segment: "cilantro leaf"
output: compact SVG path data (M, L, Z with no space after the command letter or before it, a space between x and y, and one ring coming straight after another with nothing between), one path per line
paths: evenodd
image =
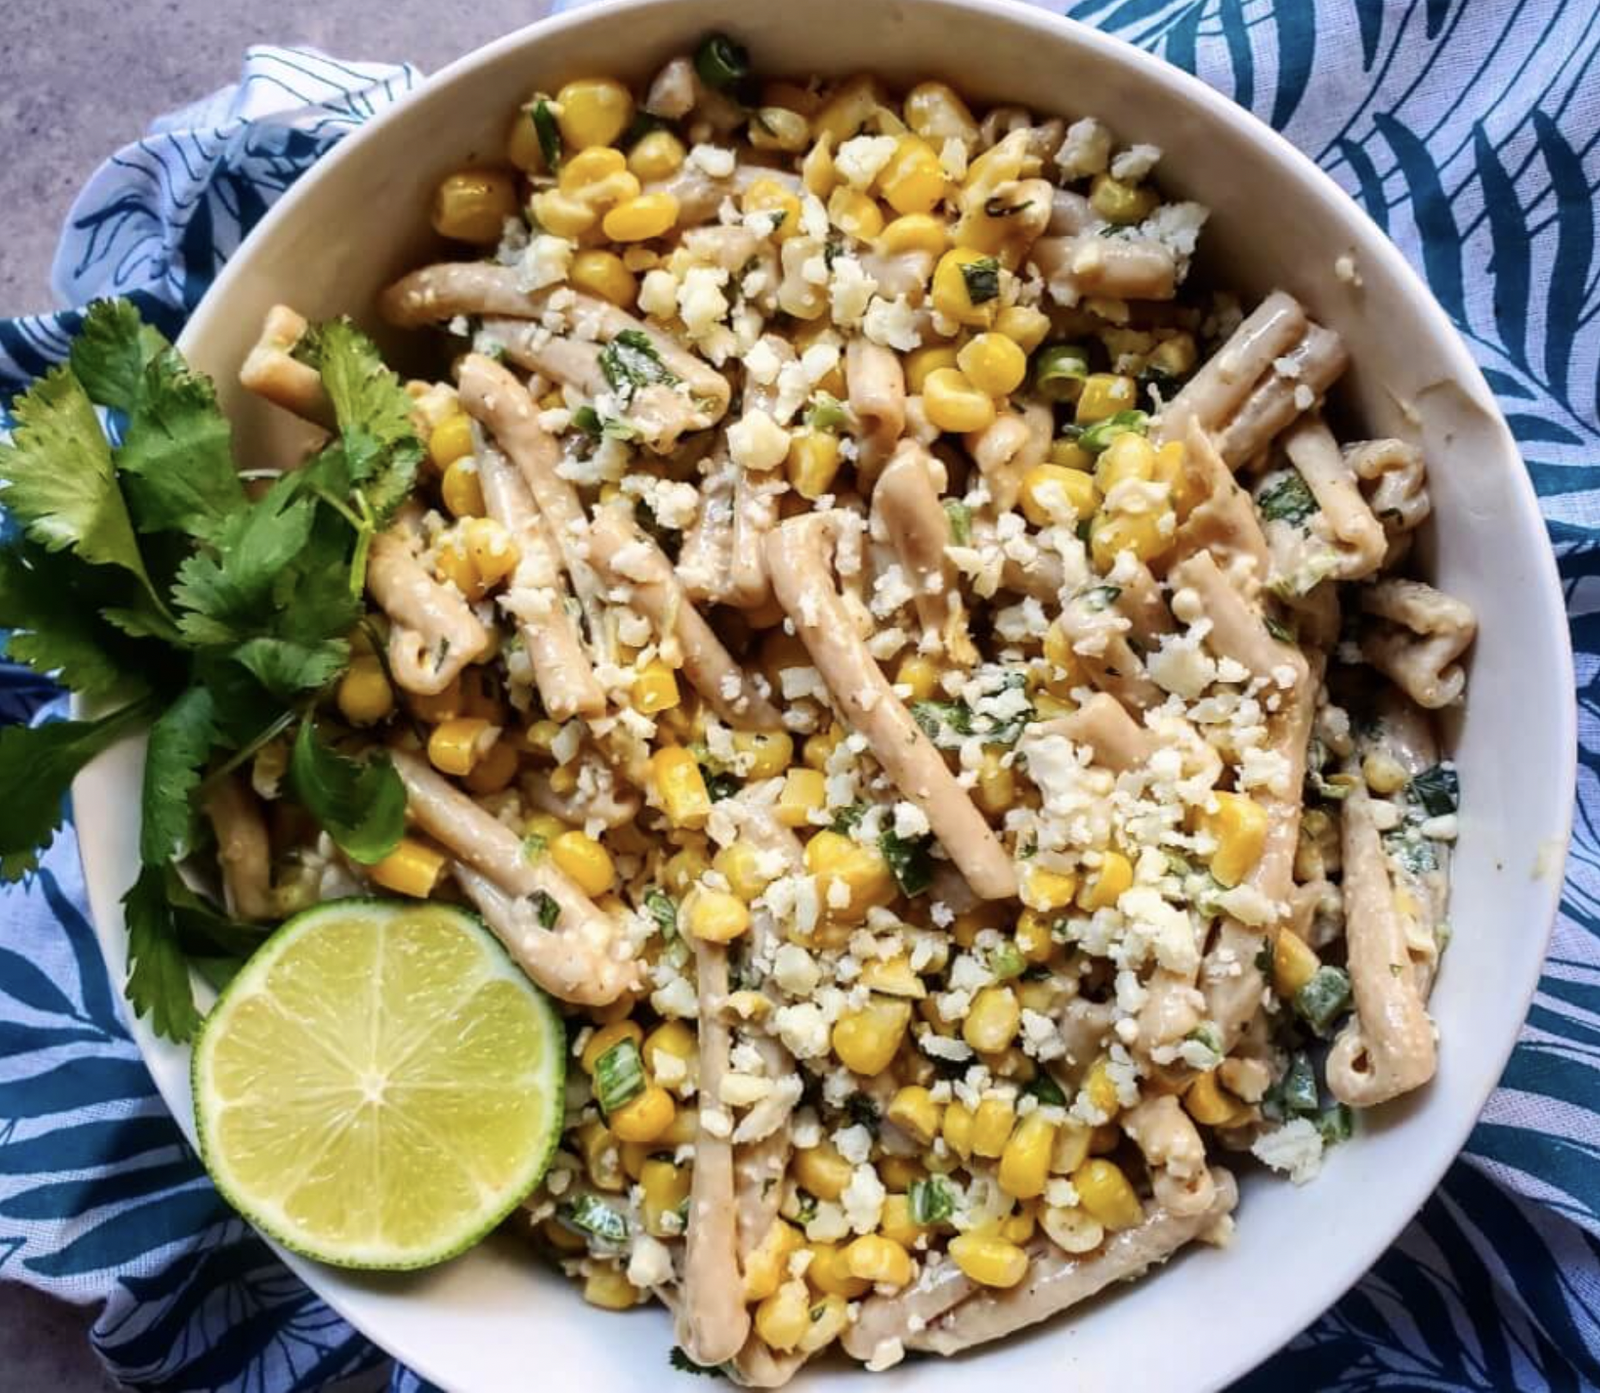
M148 718L149 708L141 701L95 720L54 722L36 727L16 725L0 728L0 788L7 792L0 810L0 879L14 880L37 865L37 852L49 844L62 819L62 804L73 778L85 764Z
M1263 520L1282 521L1298 526L1320 509L1316 499L1298 471L1288 467L1279 478L1262 489L1255 500Z
M233 658L253 674L267 691L284 702L290 702L303 692L320 689L349 664L349 645L345 640L331 639L310 643L275 637L260 636L247 641L234 651Z
M185 882L175 866L168 864L163 873L166 895L181 946L193 965L215 986L220 988L273 931L270 926L238 922L199 895Z
M8 657L93 699L117 693L140 696L148 687L126 642L96 614L94 605L86 602L81 566L20 539L14 544L0 550L0 614L13 630L4 644Z
M962 263L959 268L964 281L968 300L972 305L977 306L997 298L1000 293L1000 267L997 258L990 256Z
M139 531L173 531L202 537L212 535L229 514L246 506L247 500L233 463L229 422L218 406L212 382L191 370L175 349L166 348L145 367L115 461Z
M192 685L156 720L151 729L145 763L141 803L140 854L145 865L159 865L186 854L192 845L195 818L192 795L200 783L203 767L216 738L213 701L205 688Z
M375 515L374 526L381 526L409 493L425 451L410 422L412 402L398 376L386 366L374 342L343 317L312 328L296 347L296 355L320 371L325 391L333 405L351 482L363 486L362 493Z
M291 758L289 776L296 797L342 849L354 859L365 864L373 864L392 852L403 832L406 797L403 783L387 756L378 752L363 762L351 759L319 741L309 717L301 722Z
M183 611L179 621L185 636L199 644L218 644L238 641L264 622L264 609L281 574L303 550L312 528L314 500L299 497L292 475L277 484L255 504L228 517L216 535L214 548L193 553L180 567L173 593Z
M885 831L880 836L879 849L894 876L901 892L910 898L920 895L931 886L933 869L930 851L933 839L927 835L913 839L902 838L892 831Z
M626 401L637 389L657 383L672 385L680 379L663 364L655 345L643 331L628 329L621 332L600 350L599 365L611 389Z
M158 329L141 321L138 309L127 299L97 300L88 307L81 327L70 348L70 367L92 402L130 414L138 397L146 365L168 348L168 341Z
M679 1346L674 1345L669 1354L669 1364L675 1370L695 1375L715 1377L727 1377L727 1369L725 1365L703 1365L696 1362Z
M11 445L0 446L0 504L9 509L31 539L53 552L69 549L85 561L119 567L138 578L149 594L155 597L124 500L115 478L111 451L87 393L67 368L59 366L14 401L12 410L17 422Z
M191 1038L201 1022L195 1006L187 962L179 939L177 922L168 897L164 870L160 866L146 865L122 901L129 940L128 951L129 973L124 990L137 1015L148 1016L155 1033L180 1043Z

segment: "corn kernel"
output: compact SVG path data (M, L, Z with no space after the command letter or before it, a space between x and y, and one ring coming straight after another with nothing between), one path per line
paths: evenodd
M1218 1127L1229 1125L1241 1112L1241 1106L1222 1091L1214 1071L1196 1075L1185 1091L1183 1101L1184 1107L1195 1121L1207 1126Z
M829 1141L824 1140L817 1146L795 1150L792 1162L794 1176L800 1187L818 1199L837 1201L853 1176L853 1168Z
M825 135L831 138L834 148L856 135L877 116L885 101L885 94L880 83L870 75L860 74L843 81L813 117L812 126L819 136Z
M691 1173L687 1167L680 1167L669 1160L651 1158L642 1164L639 1180L643 1193L641 1211L646 1231L658 1238L681 1235L682 1231L679 1209L689 1196Z
M702 828L709 817L711 804L703 776L692 753L680 746L668 746L657 751L651 758L652 779L658 799L673 827Z
M743 1270L743 1298L747 1303L762 1301L777 1291L787 1275L790 1256L804 1247L804 1238L799 1230L780 1217L774 1219L763 1239L745 1260Z
M1203 827L1216 840L1217 846L1210 860L1211 875L1222 885L1230 888L1239 884L1257 864L1264 850L1268 826L1266 809L1248 795L1229 792L1220 792L1214 795L1219 806L1216 812L1205 814L1201 819Z
M821 771L825 769L834 751L843 740L845 732L836 723L827 730L809 736L804 743L802 758L807 767ZM809 659L802 647L800 661L808 663Z
M447 720L461 713L464 699L461 681L458 675L438 694L406 693L407 704L415 716L424 723L435 724Z
M427 751L430 762L443 773L459 776L467 774L498 738L499 732L486 721L478 718L458 717L439 724L430 734Z
M894 1240L878 1234L869 1234L856 1239L844 1249L845 1266L852 1275L876 1284L883 1284L898 1288L911 1281L912 1269L911 1258L905 1247Z
M885 905L895 898L898 886L889 867L878 848L861 844L839 833L825 830L815 834L806 845L804 856L807 871L817 878L819 894L827 917L837 922L860 922L873 905ZM843 904L834 904L836 885L845 886L849 896Z
M951 1103L945 1109L941 1122L941 1135L947 1148L964 1162L972 1156L973 1147L974 1113L963 1104Z
M396 893L418 898L427 898L436 886L446 863L446 857L436 849L407 837L402 837L395 849L379 861L367 867L367 875L377 884Z
M1025 353L1013 340L998 332L985 332L976 336L963 345L956 358L960 369L974 386L996 398L1008 395L1022 383L1027 373L1027 359Z
M1117 1231L1135 1227L1143 1221L1143 1208L1133 1188L1120 1168L1115 1164L1102 1158L1094 1158L1083 1163L1070 1177L1084 1210L1108 1230Z
M534 217L544 230L554 235L574 240L593 227L599 218L598 210L588 203L566 194L557 189L547 189L533 196L530 207Z
M994 818L1005 813L1015 803L1015 782L1011 767L1004 762L1001 752L992 748L985 748L982 753L974 795L974 800L983 812Z
M1015 1109L1010 1100L997 1097L982 1098L973 1114L972 1154L983 1159L995 1159L1001 1156L1011 1134L1015 1121Z
M1198 355L1194 338L1189 332L1179 331L1159 343L1149 356L1148 366L1172 378L1182 378L1194 370Z
M1100 504L1100 492L1090 474L1055 463L1044 463L1030 468L1023 476L1019 497L1020 506L1029 521L1039 528L1055 524L1070 524L1078 519L1092 516Z
M809 1355L822 1350L841 1336L850 1323L849 1307L845 1298L836 1294L827 1294L821 1300L811 1305L808 1312L810 1324L798 1347L801 1352Z
M1132 376L1107 373L1092 373L1085 379L1075 410L1074 418L1077 425L1089 425L1108 418L1121 411L1133 409L1137 404L1137 383Z
M1022 901L1032 910L1047 912L1064 908L1071 904L1077 888L1077 879L1074 874L1049 871L1035 867L1028 869L1023 879L1022 890Z
M905 1193L913 1182L926 1176L925 1170L915 1158L908 1156L883 1155L876 1163L880 1178L890 1192Z
M639 1303L643 1294L631 1285L621 1270L614 1264L594 1264L584 1276L583 1297L589 1304L608 1310L627 1310Z
M1092 454L1076 441L1065 438L1059 438L1052 442L1049 452L1049 462L1077 471L1092 471L1096 461Z
M647 1143L657 1141L671 1125L676 1115L676 1106L670 1094L658 1085L651 1084L627 1103L610 1114L608 1121L615 1136L623 1142Z
M909 213L891 220L885 227L877 240L876 249L884 255L897 255L910 252L921 252L935 258L941 256L949 246L948 228L943 219L928 213Z
M605 235L614 241L623 242L643 241L661 236L673 227L678 220L679 206L676 197L670 194L659 192L639 195L617 205L606 214L602 226Z
M827 199L838 182L838 178L832 153L835 143L830 135L825 133L817 139L801 163L801 181L806 191L819 199Z
M558 868L570 878L584 893L592 898L603 894L612 888L615 880L615 869L609 852L597 841L582 831L570 830L559 835L549 844L548 853Z
M686 156L684 145L672 132L662 129L649 132L635 143L628 155L628 169L641 181L648 182L668 179L683 166Z
M735 732L733 736L733 748L741 761L742 777L753 781L773 778L784 772L792 761L794 752L793 739L787 732Z
M1042 1194L1048 1180L1056 1130L1055 1126L1036 1111L1023 1119L1012 1133L1001 1156L997 1173L998 1183L1003 1191L1019 1199L1032 1199Z
M993 423L996 414L994 403L990 396L976 387L960 370L941 367L930 372L923 383L922 400L929 422L941 431L963 434L982 430Z
M625 155L619 150L604 145L583 150L570 156L561 167L557 183L561 191L575 197L582 197L586 189L626 170L627 164Z
M641 1052L645 1068L653 1074L658 1070L657 1056L669 1056L688 1065L696 1056L696 1041L693 1031L680 1020L669 1020L656 1027L644 1039Z
M519 549L505 527L490 518L471 518L462 523L460 530L461 539L475 579L475 589L481 597L507 579L515 569L520 559Z
M826 803L826 777L821 771L809 768L792 768L786 772L784 784L776 806L776 815L779 822L787 828L801 828L809 825L811 813L823 809Z
M1109 174L1102 172L1094 177L1091 184L1090 202L1095 211L1108 222L1119 225L1127 225L1140 222L1151 215L1159 201L1156 191L1148 186L1138 186L1118 180Z
M963 1038L973 1048L986 1054L1006 1049L1015 1037L1020 1023L1020 1010L1013 992L1008 987L990 986L982 989L977 993L962 1027Z
M577 1132L578 1150L584 1161L586 1172L590 1180L598 1189L616 1193L624 1188L625 1180L617 1141L606 1125L597 1119L592 1119L580 1125Z
M945 253L937 264L932 281L931 298L935 310L963 325L986 328L993 323L999 307L998 295L973 301L971 282L980 282L988 278L978 275L979 270L988 271L990 267L980 267L980 263L994 261L976 249L957 247ZM998 267L992 273L998 278Z
M1033 964L1042 964L1050 958L1055 946L1049 917L1030 909L1023 912L1017 923L1014 941L1024 960ZM1024 990L1046 984L1026 983ZM1026 1008L1029 1004L1025 999L1023 1004Z
M1090 550L1096 566L1102 573L1111 570L1121 552L1131 552L1136 559L1146 562L1155 559L1172 546L1172 530L1163 529L1159 515L1151 513L1109 513L1102 511L1092 522L1090 536Z
M674 894L683 895L689 891L711 865L701 846L691 845L681 849L670 857L663 868L662 875L663 881Z
M917 999L926 998L927 990L919 975L911 968L908 955L902 951L886 959L873 958L863 966L858 980L870 989L887 995Z
M876 1076L889 1066L903 1039L910 1021L911 1006L907 1002L873 997L866 1007L842 1013L833 1026L830 1037L833 1051L842 1063L853 1072L868 1077Z
M486 510L475 460L469 455L454 460L446 469L441 482L441 495L447 509L456 517L481 517Z
M1068 1253L1076 1255L1090 1252L1102 1243L1105 1231L1103 1225L1079 1206L1069 1208L1050 1206L1043 1210L1039 1220L1046 1234L1055 1245Z
M615 252L587 248L575 253L568 271L568 281L576 289L593 295L621 308L631 308L637 295L637 280Z
M1012 305L1001 310L996 317L995 330L1016 344L1025 354L1032 353L1043 341L1050 329L1049 317L1036 307L1023 305Z
M895 674L894 685L910 689L910 701L920 701L932 697L938 688L940 670L932 661L920 655L912 654L902 660Z
M566 83L555 96L560 110L558 121L563 142L573 150L582 151L594 146L612 145L627 128L633 116L633 100L626 87L612 78L585 78Z
M750 926L751 918L748 905L735 894L701 887L691 892L684 906L687 927L695 937L709 942L727 943L743 934Z
M556 1218L553 1217L544 1221L539 1230L540 1238L559 1252L576 1253L583 1253L587 1251L587 1239L583 1234L577 1233L567 1227Z
M754 901L766 888L773 877L764 867L764 858L757 848L747 842L737 842L719 850L713 860L713 868L727 879L732 893L747 903Z
M946 195L947 183L938 155L924 140L913 134L900 137L894 153L879 175L878 184L885 199L898 214L905 215L932 213Z
M871 197L849 186L841 185L828 197L827 210L830 223L852 238L863 241L872 241L883 231L884 219L881 210Z
M476 763L464 778L464 784L472 793L486 795L497 793L509 787L520 769L520 757L514 741L500 738Z
M924 82L913 88L906 96L903 107L905 123L918 135L931 142L940 143L947 139L955 139L968 146L975 145L979 137L979 127L962 98L949 86L940 82Z
M754 1316L754 1328L756 1333L769 1348L781 1354L797 1348L810 1326L808 1293L805 1284L798 1280L788 1280L758 1304Z
M802 498L812 502L830 492L841 463L841 449L838 437L829 431L803 430L792 434L785 470L788 480Z
M787 240L799 231L801 206L798 196L782 183L772 178L756 178L745 190L741 199L741 210L745 213L781 213L783 217L774 234L775 239L781 242Z
M872 1288L870 1282L852 1275L846 1265L843 1250L830 1243L814 1243L809 1245L814 1257L806 1270L806 1278L818 1292L851 1300L863 1295Z
M1116 484L1131 480L1152 480L1157 462L1156 448L1147 438L1129 430L1115 436L1100 456L1095 468L1095 482L1102 493L1109 493Z
M1059 1128L1054 1140L1050 1168L1053 1175L1072 1175L1089 1157L1093 1130L1080 1122L1070 1121Z
M374 656L357 656L339 682L336 700L340 711L350 723L361 726L374 724L386 718L394 710L394 693L379 659Z
M471 419L464 411L455 411L444 417L428 434L428 452L431 463L440 471L444 471L457 460L472 454L474 448Z
M941 1107L932 1098L927 1088L914 1085L900 1088L893 1097L887 1110L888 1119L924 1146L930 1145L938 1132L941 1119Z
M441 236L478 245L489 245L499 242L506 219L517 214L517 192L515 180L506 172L491 170L466 170L446 176L436 190L432 215L433 226Z
M913 1219L909 1197L904 1193L892 1193L886 1197L880 1216L879 1229L881 1234L908 1249L912 1248L926 1231L926 1227Z
M957 361L957 351L952 345L933 345L915 350L904 359L904 368L907 390L914 394L922 394L928 377L934 372L943 369L954 369Z
M1290 928L1282 928L1278 933L1273 952L1273 987L1280 997L1290 999L1309 982L1321 965L1319 955Z
M630 700L634 709L644 715L651 716L677 706L681 699L675 669L657 658L638 671L630 688Z
M1126 856L1117 851L1107 851L1102 854L1101 865L1089 874L1079 892L1077 902L1079 908L1090 913L1099 909L1114 907L1120 897L1132 885L1132 868Z
M973 1281L984 1286L1003 1289L1014 1287L1024 1278L1029 1265L1028 1256L1022 1248L1003 1239L973 1232L958 1234L949 1244L950 1255L962 1272Z
M761 106L751 113L748 127L750 142L754 148L796 153L807 148L810 141L810 126L805 116L796 111L780 106Z

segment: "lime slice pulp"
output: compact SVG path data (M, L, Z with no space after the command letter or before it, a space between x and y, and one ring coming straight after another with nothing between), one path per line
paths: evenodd
M201 1156L222 1193L253 1225L288 1248L331 1264L365 1268L415 1268L439 1262L464 1250L494 1228L540 1179L559 1139L563 1119L564 1033L554 1008L475 917L439 904L346 900L320 905L285 922L231 982L207 1019L193 1055L192 1076Z

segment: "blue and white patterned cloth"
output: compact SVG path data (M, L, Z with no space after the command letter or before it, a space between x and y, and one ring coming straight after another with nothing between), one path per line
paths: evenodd
M1600 633L1600 11L1593 0L1076 0L1067 13L1165 55L1280 128L1360 200L1423 273L1477 356L1523 447L1560 558L1577 658L1581 750L1576 835L1556 938L1524 1036L1465 1153L1401 1239L1338 1305L1238 1387L1251 1393L1280 1389L1574 1390L1600 1388ZM356 1335L288 1273L218 1198L163 1107L124 1027L87 918L75 845L64 835L29 882L0 896L0 1278L103 1307L91 1338L114 1375L140 1390L416 1389L418 1381ZM166 119L100 170L73 210L56 265L55 290L65 305L126 293L174 331L242 236L277 195L339 136L413 85L415 70L337 63L304 50L251 49L240 85ZM0 401L64 353L72 312L0 323ZM0 665L0 721L38 718L57 709L38 680Z

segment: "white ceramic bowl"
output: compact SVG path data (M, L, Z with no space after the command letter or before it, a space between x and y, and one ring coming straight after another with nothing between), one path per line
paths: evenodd
M1481 619L1467 707L1452 736L1465 794L1452 904L1454 935L1433 1002L1443 1043L1439 1076L1420 1096L1368 1118L1309 1188L1257 1177L1246 1183L1233 1247L1188 1253L1147 1279L1047 1327L960 1360L907 1363L872 1386L967 1393L975 1373L988 1385L1191 1390L1221 1386L1272 1353L1352 1285L1415 1213L1460 1147L1504 1065L1531 997L1556 904L1573 790L1575 738L1571 657L1556 574L1527 475L1484 381L1438 306L1390 243L1312 163L1254 119L1191 78L1133 48L1035 9L988 0L818 0L801 3L665 0L598 5L530 27L459 61L342 145L286 197L243 246L194 315L180 343L214 377L246 449L268 446L284 422L231 385L265 309L281 299L315 319L343 312L366 318L375 290L429 251L426 206L434 182L453 165L498 151L510 110L531 90L592 72L642 79L709 29L728 28L749 44L762 71L838 74L869 67L900 81L941 74L976 98L1107 119L1121 139L1159 144L1166 187L1210 205L1206 265L1250 297L1284 285L1347 339L1355 366L1338 393L1371 433L1419 437L1430 462L1435 515L1429 546L1439 584L1470 602ZM617 1317L586 1306L568 1284L508 1243L492 1242L433 1273L381 1281L286 1258L311 1286L379 1344L439 1385L472 1393L525 1389L534 1380L598 1390L644 1387L668 1377L669 1322L659 1308ZM130 741L85 773L77 787L78 822L92 904L113 979L121 980L127 954L118 898L135 877L140 746ZM192 1128L186 1052L133 1028L161 1092L186 1131ZM808 1386L864 1385L866 1373L835 1368L805 1374ZM1355 256L1362 286L1342 284L1331 271L1340 253Z

